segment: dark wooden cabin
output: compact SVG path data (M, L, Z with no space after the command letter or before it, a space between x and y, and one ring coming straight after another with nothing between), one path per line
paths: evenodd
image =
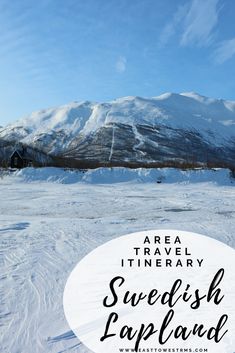
M10 164L11 168L15 168L19 169L31 166L33 165L33 163L32 159L27 156L27 153L25 149L21 149L23 150L15 150L10 157Z

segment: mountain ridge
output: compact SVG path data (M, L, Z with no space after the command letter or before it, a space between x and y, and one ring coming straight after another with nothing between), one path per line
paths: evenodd
M98 103L89 101L75 102L64 105L35 112L30 115L0 129L0 140L7 141L13 144L19 143L36 149L55 157L66 160L82 161L100 165L113 163L120 165L132 163L136 165L159 163L172 163L175 159L185 163L207 163L208 158L215 165L223 162L227 165L234 164L235 110L235 101L224 100L206 97L194 92L172 93L168 92L156 97L148 98L133 96L118 98L109 102Z

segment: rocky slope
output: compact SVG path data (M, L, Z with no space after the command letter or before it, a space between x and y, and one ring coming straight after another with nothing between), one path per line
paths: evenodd
M50 155L55 164L71 166L94 166L106 165L110 166L119 165L129 166L180 165L203 165L235 167L235 102L209 98L193 93L185 93L179 94L167 93L160 96L148 99L137 97L125 97L106 103L80 102L74 102L70 104L33 113L29 116L5 127L0 129L1 152L0 157L8 158L9 152L17 144L22 144ZM7 144L7 148L1 147Z

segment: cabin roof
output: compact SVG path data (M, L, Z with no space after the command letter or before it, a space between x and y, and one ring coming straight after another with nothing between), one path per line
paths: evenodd
M23 158L22 153L18 150L14 150L10 156L11 159L16 152L22 160Z
M16 152L22 160L32 160L32 156L28 155L27 152L23 151L19 151L18 149L15 149L10 156L11 159Z

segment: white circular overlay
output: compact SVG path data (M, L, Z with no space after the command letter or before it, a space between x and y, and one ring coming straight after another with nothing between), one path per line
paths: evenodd
M235 250L224 244L212 238L194 233L175 230L152 230L130 234L114 239L95 249L79 262L69 277L64 292L64 309L67 320L71 328L82 343L95 353L138 352L190 352L231 353L235 352Z

